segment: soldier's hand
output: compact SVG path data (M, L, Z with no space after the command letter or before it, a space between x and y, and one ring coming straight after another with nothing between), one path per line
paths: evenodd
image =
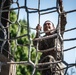
M36 31L41 31L42 29L43 28L39 25L41 24L37 24L36 29Z

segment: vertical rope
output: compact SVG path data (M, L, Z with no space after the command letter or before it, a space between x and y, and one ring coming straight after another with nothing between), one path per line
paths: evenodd
M40 26L40 0L38 0L38 23ZM38 55L37 51L38 52L39 41L37 41L36 52L36 54L35 65L37 64ZM36 70L35 66L34 69L32 73L32 75L35 75ZM40 31L39 29L38 34L40 37Z
M38 0L38 16L39 14L38 19L38 24L40 24L40 0Z
M60 46L61 50L61 60L63 60L63 40L62 42L63 38L63 35L61 35L61 30L63 29L60 29L64 26L63 25L62 21L63 23L62 19L63 21L62 17L63 9L62 3L63 5L62 0L58 0L59 10L58 9L59 16L59 20L58 24L59 22L58 27L58 31L57 29L58 33L58 37L60 44L61 48Z
M29 22L29 13L27 8L26 8L27 16L27 31L29 43L30 43L28 47L28 59L29 63L31 61L30 57L31 59L31 46L30 35ZM25 7L27 7L27 0L25 0L25 4L26 6Z

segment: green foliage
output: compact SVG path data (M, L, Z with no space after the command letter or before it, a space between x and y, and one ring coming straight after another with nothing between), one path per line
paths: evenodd
M10 41L12 51L11 49L11 51L14 56L15 61L28 61L28 46L25 45L31 44L30 43L30 41L29 41L27 36L25 36L20 38L19 38L15 40ZM10 20L12 23L10 26L10 38L12 39L13 37L13 39L17 37L22 36L26 34L27 34L27 23L25 19L21 20L17 21L19 22L16 21L17 17L16 12L15 11L11 11L10 14ZM33 69L32 66L27 65L29 66L21 65L17 65L17 69L16 73L17 71L16 75L31 75ZM35 61L36 53L35 48L32 48L31 51L31 59L34 63ZM32 32L30 37L33 39L34 37L34 32L33 34ZM40 74L38 71L36 75L40 75ZM23 44L24 46L22 46Z
M10 20L11 22L15 22L17 18L16 12L12 11L10 11Z

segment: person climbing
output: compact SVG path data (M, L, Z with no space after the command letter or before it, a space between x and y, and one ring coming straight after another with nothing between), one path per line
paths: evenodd
M43 51L41 56L39 62L40 63L49 62L53 62L61 60L62 56L60 43L59 40L57 41L57 36L56 36L52 38L48 38L48 36L52 35L56 33L57 33L57 28L55 28L53 23L49 20L48 20L44 22L43 26L43 30L45 33L46 34L42 37L47 37L47 39L46 39L39 40L38 44L39 42L38 49L41 50L48 50L49 48L49 51L44 52ZM63 70L59 71L56 71L58 68L59 70L58 65L60 68L60 70L63 66L62 63L58 63L60 64L52 64L54 65L50 66L51 68L52 69L48 68L46 69L44 69L45 68L46 67L40 67L38 68L43 68L43 69L45 70L42 70L41 72L41 75L64 75L64 71ZM35 40L37 38L39 38L39 32L37 31L41 31L42 27L38 24L36 27L36 36L35 36L33 43L36 48L37 44L37 40ZM65 30L65 26L66 22L61 25L65 25L60 27L63 27L61 28L61 32ZM56 44L57 43L57 48L55 48ZM63 36L63 32L61 35ZM66 19L65 16L64 19ZM49 67L49 65L46 66ZM53 50L50 50L51 49Z

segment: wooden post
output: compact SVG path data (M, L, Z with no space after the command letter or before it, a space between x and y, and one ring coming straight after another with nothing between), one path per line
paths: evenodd
M9 31L8 28L4 28L7 27L10 24L8 23L7 19L9 19L9 11L6 11L4 12L4 10L9 10L10 7L10 0L0 0L0 39L4 39L6 37L6 39L9 39ZM9 49L9 41L5 41L4 46L3 43L4 41L2 41L0 40L0 62L10 62L11 60L9 58L10 58L8 51L10 52L10 49ZM9 75L10 74L10 75L14 75L12 73L10 74L10 67L11 65L8 65L6 64L6 65L1 65L1 72L0 72L0 75ZM4 32L5 32L5 35L4 35ZM3 48L2 48L2 45L3 45ZM7 35L5 36L5 35ZM2 4L3 4L3 5ZM2 11L2 12L1 11ZM6 36L7 36L7 37Z
M6 19L8 19L9 18L9 11L4 12L0 13L1 14L1 17L0 17L1 18L1 23L0 24L2 24L3 25L3 27L7 27L8 26L8 21ZM3 11L3 10L8 10L10 8L10 0L0 0L0 8ZM3 49L2 49L2 54L4 54L6 57L9 57L8 51L9 51L9 41L6 41L3 47ZM4 35L3 31L5 30L6 31L6 36L8 37L6 39L8 39L9 38L8 28L4 29L0 26L1 29L3 29L3 31L2 30L0 30L0 38L4 39L5 36ZM1 47L2 47L3 41L0 40L0 52L1 52ZM3 7L2 7L2 3L3 3ZM3 2L4 1L4 3ZM2 7L2 8L1 7Z

